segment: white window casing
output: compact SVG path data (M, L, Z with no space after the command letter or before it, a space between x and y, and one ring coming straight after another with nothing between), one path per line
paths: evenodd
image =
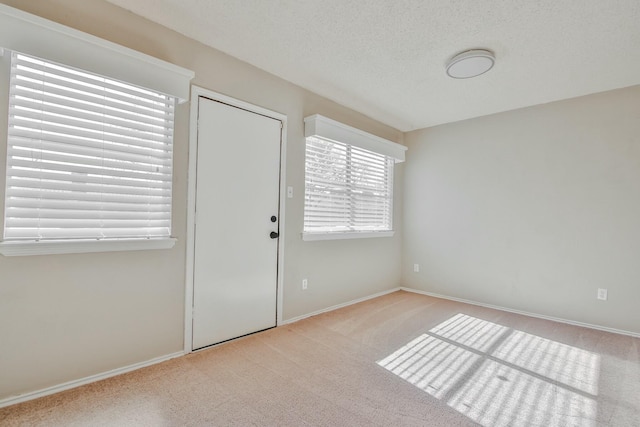
M305 200L303 240L318 240L393 236L393 175L394 163L404 161L405 147L319 115L315 115L305 118L306 153L305 162Z
M171 235L173 134L176 102L187 100L193 72L0 4L0 43L6 64L10 56L11 67L9 79L0 79L8 95L7 130L0 138L6 137L6 169L4 185L3 240L0 244L0 253L7 256L171 248L175 242Z
M392 158L396 163L405 161L405 154L407 147L366 132L320 115L316 114L305 118L305 137L314 137L330 141L339 142L357 147Z
M48 20L0 3L0 47L93 73L176 97L179 103L189 101L190 80L194 78L194 72L167 62L66 26Z

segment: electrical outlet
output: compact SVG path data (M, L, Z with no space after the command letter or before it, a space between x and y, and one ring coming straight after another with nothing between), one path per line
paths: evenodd
M417 273L418 271L419 273L420 268L419 264L414 264L413 269L413 271Z
M607 296L608 292L607 289L599 288L597 294L597 298L600 300L607 300Z
M307 290L308 286L308 279L303 279L302 282L302 290Z

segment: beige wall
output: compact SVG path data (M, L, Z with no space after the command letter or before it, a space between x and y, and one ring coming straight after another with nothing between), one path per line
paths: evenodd
M513 111L413 132L404 136L410 152L405 168L403 264L403 284L420 290L607 327L640 333L640 270L639 266L640 244L640 86L624 89ZM596 300L597 288L609 288L609 301ZM412 272L413 263L420 263L421 272Z
M0 258L0 399L81 378L182 350L183 336L188 138L188 103L177 110L174 169L173 233L179 240L172 250L112 253ZM288 115L286 182L295 188L295 197L286 201L286 247L284 279L284 319L291 318L398 286L400 277L400 232L394 238L315 242L303 242L300 237L303 217L304 170L303 116L318 113L394 141L403 142L401 133L219 52L99 0L2 0L10 5L196 71L194 84ZM397 175L396 218L401 216L402 170L399 166ZM309 278L309 290L302 292L299 285L303 277Z

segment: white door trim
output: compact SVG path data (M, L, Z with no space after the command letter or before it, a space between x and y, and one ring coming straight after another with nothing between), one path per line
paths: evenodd
M277 294L277 308L276 325L280 325L282 321L283 285L283 273L285 246L285 234L286 166L287 116L283 114L258 106L200 87L192 84L190 106L189 149L188 178L186 262L185 297L184 354L192 352L193 322L194 264L196 187L198 125L197 120L199 97L201 96L252 112L282 121L282 128L280 152L280 175L279 228Z

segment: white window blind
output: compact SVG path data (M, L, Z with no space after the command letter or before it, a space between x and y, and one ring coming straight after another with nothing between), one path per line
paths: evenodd
M169 237L171 232L172 152L175 97L167 95L12 51L9 100L4 240L102 239Z
M393 185L393 174L394 158L352 145L310 136L306 138L305 193L304 233L337 233L392 231Z

